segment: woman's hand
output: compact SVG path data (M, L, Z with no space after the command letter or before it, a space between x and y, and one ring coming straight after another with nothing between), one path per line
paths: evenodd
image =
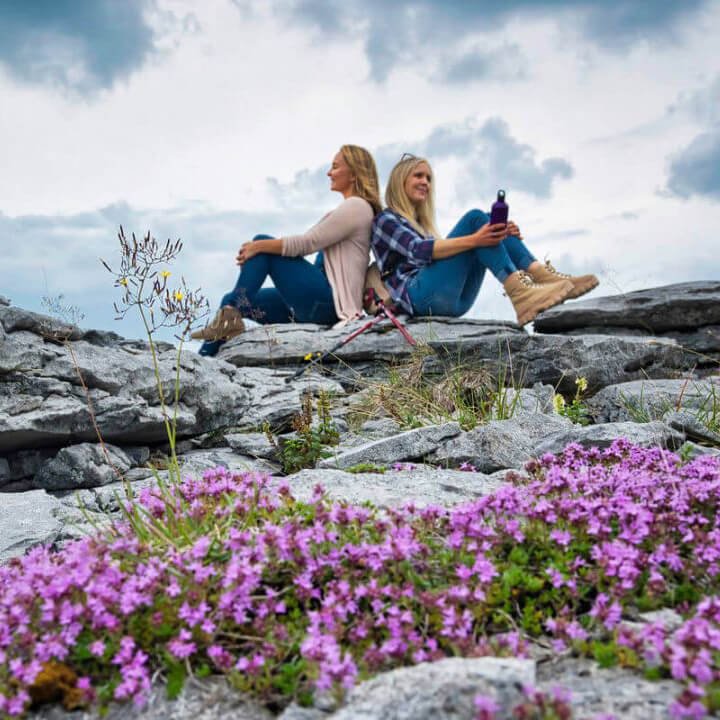
M516 224L512 221L508 221L507 226L507 235L515 236L522 239L522 236L520 230Z
M476 247L486 247L498 245L508 234L508 227L504 224L486 224L472 235L473 243Z
M257 242L252 242L252 241L243 244L238 252L236 259L236 265L242 265L256 255L258 252Z

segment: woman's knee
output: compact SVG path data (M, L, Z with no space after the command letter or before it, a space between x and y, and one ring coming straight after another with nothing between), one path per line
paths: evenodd
M475 208L466 212L462 217L462 221L467 222L479 228L483 226L489 222L489 215L483 211L477 208Z
M459 220L449 234L448 237L457 237L471 234L479 229L489 221L489 216L481 210L477 209L472 209L464 214Z

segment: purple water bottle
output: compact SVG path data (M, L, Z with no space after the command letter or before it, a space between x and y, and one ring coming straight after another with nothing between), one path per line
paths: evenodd
M497 195L497 201L492 205L490 217L490 224L507 224L509 207L505 201L505 190L499 189Z

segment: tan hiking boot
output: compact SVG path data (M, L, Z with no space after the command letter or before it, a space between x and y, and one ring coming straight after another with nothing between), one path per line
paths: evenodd
M579 276L573 276L557 271L552 265L548 259L544 264L538 262L537 266L528 271L535 283L544 284L556 282L559 280L566 280L573 284L573 289L568 295L566 299L573 299L581 296L598 286L599 282L598 278L594 275L590 274Z
M530 275L524 271L516 271L509 276L503 284L506 294L511 301L516 311L518 324L522 326L532 321L540 312L561 303L573 289L572 283L566 280L560 279L550 283L536 284Z
M231 306L223 306L218 312L213 320L204 328L191 333L191 338L197 340L211 341L228 340L244 332L245 328L244 322L239 310Z

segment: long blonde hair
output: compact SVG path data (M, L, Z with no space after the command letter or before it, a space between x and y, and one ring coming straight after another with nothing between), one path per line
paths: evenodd
M346 163L355 177L353 194L367 201L371 206L376 215L382 208L380 199L379 180L375 162L369 151L362 147L354 145L347 144L340 147L340 151Z
M392 169L385 192L385 198L387 207L396 213L406 218L417 231L426 236L432 236L436 239L442 237L439 233L435 224L434 185L434 176L429 162L424 158L411 155L407 157L404 156ZM405 189L405 185L408 178L421 163L425 163L431 171L431 180L428 194L423 202L419 206L415 206L408 197Z

